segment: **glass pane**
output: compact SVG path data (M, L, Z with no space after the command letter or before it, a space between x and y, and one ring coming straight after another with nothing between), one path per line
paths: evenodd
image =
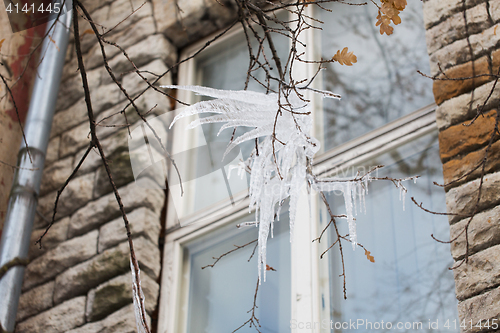
M242 180L234 174L232 178L228 174L228 165L235 165L241 160L247 160L255 146L255 142L247 142L233 149L232 154L221 161L224 152L233 135L233 129L227 129L217 135L222 124L206 124L202 126L202 131L198 131L198 142L206 145L207 149L197 149L201 152L197 155L196 174L206 174L207 176L196 179L193 210L198 211L223 200L228 200L233 195L246 189L248 182L246 175ZM243 32L241 32L201 54L195 63L200 85L217 89L240 90L244 89L248 69L249 57L247 42ZM287 38L281 35L276 35L273 40L278 53L284 58L288 55L289 47L289 42ZM266 92L266 88L251 78L247 89L255 91ZM253 73L261 83L266 83L264 70L259 70ZM234 133L234 137L238 137L249 129L240 128ZM254 53L258 48L258 44L254 41L253 46ZM271 87L276 88L277 84L271 80ZM266 54L270 54L266 41ZM215 171L207 175L206 169ZM277 71L273 69L272 73L277 76ZM217 168L222 164L226 168ZM211 193L206 193L209 188ZM200 115L205 117L210 115Z
M336 52L346 47L356 55L358 61L352 66L342 66L337 63L329 63L322 77L322 88L342 95L342 100L323 99L324 151L357 137L400 117L434 102L432 90L432 80L423 77L415 71L418 69L425 73L429 73L429 63L426 45L421 1L408 1L408 5L400 15L402 23L396 26L392 35L380 35L379 28L375 26L377 9L371 2L364 6L353 6L337 3L324 5L333 12L318 10L319 19L324 22L321 33L317 34L316 46L321 48L318 54L325 59L331 59Z
M199 72L201 85L217 89L236 90L243 90L245 87L249 62L249 54L247 41L243 32L240 32L210 52L202 56L197 62L197 68ZM207 142L220 141L227 144L232 136L232 130L228 129L223 132L217 137L221 124L208 124L202 126ZM266 88L261 84L267 84L264 70L260 69L251 73L256 77L259 82L251 77L248 83L248 90L266 93ZM282 59L287 59L289 51L289 39L282 35L278 34L271 34L275 45L276 50ZM277 77L278 73L271 58L271 52L266 41L264 44L264 51L270 61L272 67L271 74ZM244 158L248 157L254 147L253 143L242 144L241 150ZM252 43L252 47L254 54L258 51L258 44L253 36L250 36ZM270 80L270 87L275 90L278 86L276 81ZM287 12L282 12L278 17L282 20L286 20ZM240 127L234 136L240 135L246 131ZM264 58L261 51L259 54L259 59L263 64ZM263 29L257 28L260 32Z
M251 317L247 311L252 308L257 279L257 253L249 260L255 247L253 243L222 258L213 268L200 268L214 262L212 257L216 257L234 248L234 245L243 245L257 238L258 229L254 227L239 229L235 228L235 223L202 238L188 245L186 255L190 261L190 281L187 332L198 333L205 332L209 333L232 332ZM287 216L282 215L280 221L275 223L274 232L274 238L268 239L267 261L269 266L273 267L277 271L267 271L266 281L259 285L256 315L260 322L262 332L287 332L289 327L291 310L291 284L290 237ZM237 332L255 332L254 328L246 326ZM242 221L249 221L248 217Z
M449 226L447 217L426 213L412 203L409 197L414 197L428 209L439 212L446 211L444 190L432 184L442 182L442 171L436 133L421 138L391 151L366 163L365 167L349 169L343 176L355 176L355 171L366 172L370 167L382 164L387 166L378 172L378 177L402 178L413 175L421 175L415 184L411 181L404 183L408 190L405 207L401 201L399 191L390 181L374 181L369 184L369 192L366 198L366 214L358 212L357 221L358 241L375 257L375 264L368 261L363 249L357 248L354 252L349 244L344 247L347 287L347 300L343 300L340 259L337 246L330 251L330 319L335 323L364 320L364 325L357 326L359 332L383 332L392 330L368 325L383 322L395 325L400 322L408 326L398 331L407 332L425 331L442 332L459 332L458 328L448 330L442 326L448 321L453 328L453 319L458 321L453 272L447 268L453 265L449 245L440 243L431 238L431 234L442 240L449 240ZM336 214L343 214L345 210L342 196L331 194L329 199ZM346 220L338 219L340 234L348 234ZM429 330L429 320L433 323L439 320L439 330ZM336 239L332 228L329 241ZM415 323L422 323L422 327L417 329Z

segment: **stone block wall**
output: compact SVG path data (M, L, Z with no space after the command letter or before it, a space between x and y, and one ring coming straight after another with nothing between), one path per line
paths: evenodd
M31 263L27 266L18 315L16 332L113 332L128 333L136 330L132 306L128 247L124 228L117 205L99 158L95 152L91 152L75 178L69 185L61 198L56 222L44 240L42 250L35 245L29 250ZM102 66L102 55L93 35L85 31L90 27L81 19L82 43L94 110L98 121L105 119L102 124L120 126L98 128L98 134L112 167L113 174L128 213L140 265L148 315L152 315L156 309L159 291L161 214L165 199L162 181L145 176L135 181L130 166L130 152L127 145L128 130L122 125L140 122L134 109L126 109L127 118L115 114L123 109L126 100ZM124 48L140 70L162 73L176 62L179 49L226 26L236 19L236 11L229 1L202 0L186 1L162 0L119 0L111 1L85 0L84 4L96 22L106 27L116 27L105 37ZM495 86L492 77L484 76L473 79L434 81L441 157L443 162L445 182L457 181L446 188L448 212L466 214L476 206L480 169L462 177L484 158L498 111L500 85ZM461 78L481 74L497 74L500 62L500 0L426 0L423 6L432 74L442 78ZM478 211L469 229L469 261L455 270L456 285L460 319L475 321L500 318L500 195L500 145L495 137L489 152ZM74 51L68 51L51 137L39 203L40 216L36 219L32 243L39 237L47 223L43 217L50 218L56 193L78 163L89 143L86 110ZM117 48L106 44L105 49L111 67L127 91L133 96L146 86ZM154 113L161 114L170 110L171 101L150 90L136 101L141 112L147 112L155 106ZM465 236L459 234L468 220L456 216L450 217L451 237L459 236L451 245L452 256L458 262L465 256ZM466 127L462 125L474 118L476 105L485 103L484 116L479 117L473 125ZM170 84L173 78L167 75L160 84ZM137 12L121 23L133 10L141 7ZM475 326L464 331L478 331ZM148 80L153 77L144 72Z
M105 328L107 332L136 332L136 327L132 299L129 251L125 229L116 200L97 153L92 151L75 178L62 194L55 224L44 239L42 250L34 244L48 223L43 218L50 219L57 190L62 186L89 145L89 128L81 81L72 39L68 52L54 120L39 201L40 216L36 218L29 256L17 318L16 332L98 332ZM164 182L144 177L134 181L128 146L128 131L124 126L127 122L133 126L141 120L131 106L126 111L127 118L118 113L126 104L125 98L104 69L102 56L94 35L85 31L91 27L80 19L85 64L89 80L94 111L98 120L112 117L101 123L112 127L98 127L98 135L106 152L114 177L128 214L137 255L142 272L142 284L146 299L146 309L150 316L155 311L159 294L160 260L159 240L161 227L160 215L165 202ZM177 59L177 49L166 37L157 31L151 3L147 1L131 18L118 26L105 37L121 45L140 70L163 74ZM84 1L96 22L106 27L113 27L142 5L142 1L117 0L112 2ZM147 86L134 72L126 58L115 48L108 45L106 49L109 63L115 74L130 95L135 96ZM146 113L156 105L155 115L169 111L170 103L164 96L148 92L136 102L141 113ZM170 76L166 76L159 84L171 84ZM146 72L145 77L151 80L152 76Z
M448 213L463 214L449 216L450 228L451 252L458 268L454 269L460 321L465 320L466 328L462 332L495 331L494 327L484 328L485 321L495 319L500 322L500 211L500 147L499 136L493 133L498 116L500 85L494 83L494 77L486 75L474 78L469 77L485 74L499 74L500 58L500 0L426 0L424 4L424 19L427 31L427 45L430 56L431 76L437 76L433 86L437 109L437 124L439 131L439 142L445 183L453 182L445 187ZM475 211L475 215L468 229L469 252L468 261L459 265L466 255L466 241L464 229L470 219L463 217ZM483 114L470 124L476 113L477 107L484 105ZM479 193L480 180L485 156L484 174L483 183ZM481 329L475 325L480 321L484 324Z
M57 192L78 164L90 142L87 112L72 36L70 42L58 98L40 193L38 212L36 219L17 318L16 332L73 333L115 332L119 333L136 332L135 318L132 303L131 277L127 237L119 208L98 154L92 151L60 198L55 223L45 238L41 249L34 243L43 232L50 219ZM147 312L151 319L157 308L159 295L161 267L160 239L162 210L165 204L164 180L145 175L135 180L129 160L136 152L128 147L129 132L125 125L130 123L132 129L142 122L132 106L125 110L126 117L120 113L127 104L126 99L104 68L101 50L87 22L80 18L81 41L95 116L100 125L97 132L111 167L115 183L118 187L131 225L131 231L140 268ZM212 33L236 19L236 9L225 1L219 2L214 0L180 1L177 9L173 0L117 0L111 1L83 0L95 23L112 30L104 38L123 47L136 66L148 80L157 79L151 73L163 74L177 62L178 49ZM107 59L116 76L131 97L135 96L148 86L135 72L134 68L115 46L105 45ZM172 102L164 96L150 90L136 100L138 111L151 117L170 111ZM172 84L172 76L170 72L157 84ZM167 130L160 132L163 142L167 142Z

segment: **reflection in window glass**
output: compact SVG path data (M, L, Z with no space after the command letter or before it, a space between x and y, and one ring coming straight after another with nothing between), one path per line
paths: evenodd
M400 15L402 23L396 26L392 35L380 35L379 27L375 27L377 8L369 2L364 6L353 6L337 3L324 5L333 12L318 10L319 19L324 22L321 33L317 34L316 46L322 49L318 53L324 59L331 59L336 52L346 47L356 55L358 60L353 66L342 66L337 63L329 63L322 77L322 88L342 95L341 101L327 99L323 100L324 142L324 151L332 148L418 109L433 103L432 80L423 77L415 71L429 72L428 54L427 53L421 1L408 1L408 5Z
M220 45L216 53L212 52L197 61L197 67L199 72L201 85L217 89L236 90L244 90L247 75L249 60L248 46L243 31L227 41ZM205 137L208 142L219 141L227 144L232 136L232 129L227 129L218 136L216 136L222 124L207 124L202 126ZM289 41L285 36L277 35L273 38L278 53L283 59L288 55L289 47ZM253 79L249 79L248 90L260 92L266 92L266 88ZM247 158L255 146L250 142L241 146L243 157ZM259 70L253 73L261 83L266 83L265 78L265 74L263 70ZM237 136L245 132L245 128L239 128L235 134ZM276 89L278 84L274 81L271 81L271 88ZM270 50L265 43L266 54L270 54ZM254 43L253 48L255 53L258 44ZM270 72L276 76L278 75L275 69Z
M194 211L198 211L219 202L226 200L247 188L247 179L240 180L236 173L231 177L228 173L228 164L236 165L240 160L247 160L255 146L253 142L246 142L233 149L233 159L227 157L221 162L222 156L233 135L233 130L229 128L217 135L222 124L206 124L202 126L202 131L198 131L198 141L206 145L209 158L199 155L196 162L197 174L206 174L205 169L214 170L211 174L196 180L194 199ZM196 68L198 75L198 84L211 88L233 90L244 90L249 61L249 56L247 42L242 31L227 40L201 54L196 61ZM285 36L277 35L274 39L275 46L279 54L284 58L288 55L289 47L289 41ZM266 92L266 88L251 78L247 89L255 91ZM261 83L266 83L264 70L259 70L253 73ZM233 137L238 137L249 129L238 128ZM277 88L276 82L271 82L271 88ZM257 49L257 43L253 43L254 53ZM266 53L270 54L266 43ZM277 75L276 70L272 70L273 75ZM218 169L221 164L227 167ZM208 196L207 189L212 189ZM205 117L210 114L200 116Z
M202 57L196 62L200 77L199 81L201 85L217 89L236 90L243 90L246 82L249 62L249 53L246 39L244 33L240 32L216 48ZM233 132L228 128L217 137L217 133L221 125L219 124L206 124L203 128L207 141L218 141L229 142ZM267 85L264 69L259 69L251 73L259 82L251 77L248 83L248 90L266 93L266 89L262 84ZM289 39L282 35L278 34L273 34L273 40L277 52L282 59L286 59L289 51ZM278 73L270 56L271 52L266 41L264 44L264 52L271 61L270 65L272 66L271 74L277 77ZM254 146L250 143L249 145L242 147L243 155L245 158L249 156ZM258 49L258 44L253 36L251 36L253 52L256 53ZM271 80L270 85L271 89L276 90L278 86L276 81ZM287 13L283 12L279 16L280 19L285 20ZM264 58L261 51L259 54L259 60L264 64ZM240 128L236 135L244 133L244 129Z
M200 268L214 262L212 257L216 257L234 248L234 245L243 245L257 238L258 229L253 227L242 229L235 228L235 224L231 224L188 245L186 255L190 261L190 275L187 332L194 333L210 333L231 332L248 320L251 315L246 312L252 308L257 279L257 254L251 256L254 249L254 244L234 252L220 260L213 268ZM291 279L290 238L287 214L281 216L280 222L275 222L274 237L268 240L267 263L277 271L267 271L266 281L259 286L256 315L260 322L262 332L271 333L285 332L289 330L291 307ZM240 332L250 332L255 330L247 327Z
M379 322L422 322L423 328L417 331L429 331L429 319L433 322L439 319L440 329L432 332L459 332L458 328L449 330L442 327L446 321L458 320L453 273L449 269L453 264L448 245L437 242L431 238L431 234L440 239L445 240L449 239L449 228L447 217L429 214L417 207L410 201L410 197L415 197L418 202L424 202L424 206L434 211L446 211L444 190L432 184L435 182L442 183L442 171L436 134L425 136L366 163L364 168L358 168L362 174L371 166L383 164L387 165L377 173L379 177L403 178L412 175L421 175L416 183L405 182L408 190L404 211L399 192L391 182L375 181L369 184L369 192L366 198L366 214L358 212L357 219L358 240L375 257L375 263L368 262L363 249L358 248L353 252L350 246L344 248L347 283L347 300L343 300L340 262L338 252L330 252L330 317L335 323L361 319L372 323ZM345 211L342 197L331 194L329 200L336 213L341 214ZM392 331L361 326L359 332L377 332ZM346 234L348 229L345 220L338 219L341 234ZM398 331L415 332L416 328ZM333 230L330 235L330 242L334 238ZM353 176L347 170L345 176Z

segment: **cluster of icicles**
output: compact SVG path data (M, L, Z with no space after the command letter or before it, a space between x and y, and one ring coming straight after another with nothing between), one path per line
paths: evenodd
M309 135L312 125L309 103L298 97L292 90L286 98L282 95L274 93L266 94L249 91L240 91L220 90L197 86L164 86L164 88L188 90L198 94L211 97L216 99L196 103L183 109L174 119L170 127L181 118L204 113L211 113L215 115L196 119L189 124L188 129L208 123L224 123L219 133L226 129L244 126L251 129L229 143L224 156L232 149L243 142L260 138L258 153L254 152L248 160L240 163L240 170L251 170L249 191L250 201L249 209L255 211L255 222L245 225L259 225L258 242L258 272L261 279L262 267L266 267L266 250L268 237L272 231L275 218L279 216L279 211L284 200L289 198L289 218L291 237L292 238L299 196L304 184L308 182L315 191L342 191L345 201L350 239L354 249L357 245L355 218L357 200L363 207L371 178L368 174L353 181L334 178L316 180L307 173L307 163L321 147L318 140ZM316 91L326 97L340 98L340 96L327 92ZM277 116L280 105L286 105L286 109ZM264 268L264 282L266 272Z

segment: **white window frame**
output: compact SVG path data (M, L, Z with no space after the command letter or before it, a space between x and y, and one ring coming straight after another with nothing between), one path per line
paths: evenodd
M195 130L201 130L201 127L187 132L186 127L190 120L189 118L184 118L179 120L173 128L172 141L175 142L172 148L172 156L178 152L182 152L194 146L194 143L197 139L197 134L194 133ZM213 216L219 216L218 212L226 210L231 204L229 200L222 203L216 203L202 210L189 214L185 213L191 209L183 205L175 207L182 211L182 216L179 220L181 225L187 225L198 221L202 219L207 219L207 223L213 220ZM199 75L196 71L196 59L192 58L179 66L179 70L178 74L179 80L178 85L182 86L191 85L195 85L199 80ZM214 37L219 33L215 33L185 49L181 54L181 59L191 57L202 47L206 44L206 41ZM189 104L192 104L196 102L195 94L186 90L177 90L177 99ZM210 46L215 47L228 41L241 31L239 27L234 27ZM233 199L235 203L240 202L248 195L244 191L235 194ZM175 212L171 210L167 215L167 223L178 220ZM178 114L178 110L184 106L177 102L174 117ZM173 179L177 177L174 170L170 170L170 174ZM172 195L169 190L169 204L173 205ZM191 192L189 189L184 189L184 194ZM167 225L167 229L175 226L171 225ZM190 201L195 201L192 197Z
M232 208L229 201L217 204L191 215L177 219L174 209L167 210L167 232L164 245L158 330L159 333L185 332L186 306L185 302L189 293L188 287L182 284L184 274L189 275L189 264L184 262L184 247L191 241L247 215L249 200L245 193L240 193L235 196L235 204ZM326 314L321 312L322 299L320 294L321 286L329 282L327 275L325 279L325 265L320 263L319 255L329 246L325 243L311 242L320 234L319 213L323 203L318 200L318 195L304 195L298 202L307 202L311 204L298 206L293 240L291 247L291 319L297 322L308 323L319 323ZM344 168L359 164L385 152L437 130L435 115L436 105L433 104L402 117L379 128L317 156L314 161L313 172L320 177L326 177ZM196 59L191 59L179 66L179 85L191 85L197 82ZM177 124L173 130L172 141L176 151L185 151L193 137L182 124ZM305 95L312 101L313 119L312 136L322 133L322 115L316 114L318 100L315 96ZM311 78L314 74L317 67L297 62L294 71L295 78ZM217 34L213 34L185 49L181 54L181 59L191 56ZM210 46L216 47L242 31L236 26ZM177 89L177 98L188 103L194 102L194 95L190 92ZM313 45L313 29L304 31L305 45ZM306 15L312 15L313 5L306 8ZM170 190L168 207L173 206ZM296 328L290 332L306 332ZM179 221L182 226L174 224ZM201 219L203 222L193 223Z

